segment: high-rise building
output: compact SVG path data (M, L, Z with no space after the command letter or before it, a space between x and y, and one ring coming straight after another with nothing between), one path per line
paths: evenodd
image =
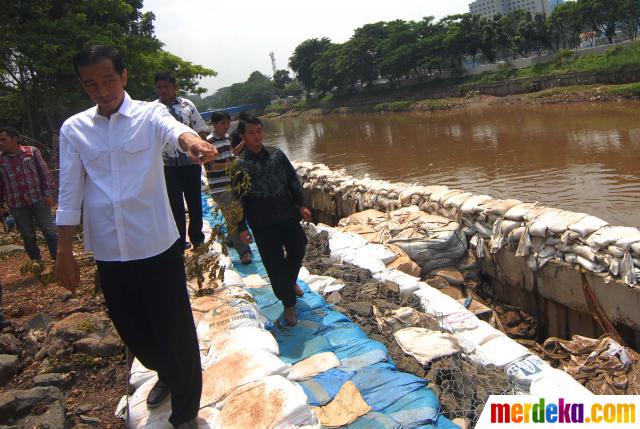
M554 9L558 6L566 2L563 0L549 0L549 13L553 12Z
M469 5L470 13L479 15L490 18L497 14L501 14L504 15L520 9L529 11L533 14L546 14L550 13L550 0L476 0ZM558 0L552 0L554 3Z

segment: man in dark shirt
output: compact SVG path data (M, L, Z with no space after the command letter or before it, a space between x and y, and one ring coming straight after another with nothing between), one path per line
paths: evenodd
M282 301L285 308L284 317L289 326L297 324L297 317L295 307L297 296L302 296L303 292L295 283L303 260L307 241L306 236L300 224L301 217L306 221L311 221L311 212L304 204L303 188L293 167L283 152L277 148L262 146L263 133L261 121L255 117L247 117L238 125L238 130L246 146L240 164L251 178L251 188L242 199L244 218L239 227L241 240L248 244L253 240L247 228L247 224L251 229L275 294Z

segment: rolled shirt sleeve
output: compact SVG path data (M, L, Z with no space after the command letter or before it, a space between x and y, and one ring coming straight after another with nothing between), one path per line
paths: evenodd
M60 170L58 208L56 212L56 224L59 226L72 226L79 225L81 220L82 204L84 195L85 179L86 173L79 154L72 141L68 136L66 127L63 125L60 134L59 156L60 162Z

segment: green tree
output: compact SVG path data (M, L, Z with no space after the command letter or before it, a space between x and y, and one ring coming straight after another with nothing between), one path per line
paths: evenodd
M640 0L623 0L622 7L622 11L620 25L622 31L628 39L635 40L638 36L638 31L640 27Z
M228 87L221 88L212 95L204 98L197 105L198 108L203 110L229 107L247 104L257 104L263 106L267 105L270 101L276 97L276 91L273 80L258 71L253 71L246 81L234 84Z
M278 70L274 73L273 78L275 88L279 90L283 90L287 84L291 82L292 80L289 74L289 70Z
M549 18L550 36L556 51L563 48L565 49L574 49L578 47L580 43L580 35L586 27L583 17L584 9L576 2L567 2L556 7Z
M327 37L320 39L310 39L306 40L297 46L289 60L289 66L294 72L298 81L306 88L308 95L314 87L312 70L312 66L318 59L326 49L330 46L331 42Z
M89 106L90 102L80 91L71 63L73 55L85 45L99 43L113 45L121 51L125 59L130 77L127 89L134 98L153 98L153 74L160 69L175 70L182 89L196 93L203 91L197 85L199 77L216 75L214 71L185 61L174 55L162 50L162 44L154 35L154 14L141 12L142 0L23 0L3 3L3 10L0 16L0 31L3 35L0 41L0 122L14 124L30 136L51 142L54 135L64 119L74 113Z
M612 44L620 21L623 15L623 6L624 0L580 0L577 4L581 11L582 18L584 22L588 23L593 31L606 37L610 44Z
M335 87L345 87L344 74L339 68L338 65L339 58L341 57L344 45L338 44L331 44L322 54L317 61L313 63L312 68L313 79L317 89L324 93L331 91Z

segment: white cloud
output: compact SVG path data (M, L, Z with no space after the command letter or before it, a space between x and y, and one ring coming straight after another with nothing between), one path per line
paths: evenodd
M258 70L268 75L272 74L269 52L275 52L278 69L287 68L288 59L297 45L304 40L315 37L328 37L336 42L345 42L352 34L354 29L367 23L397 19L418 20L425 16L434 16L438 19L451 14L467 12L469 0L326 0L315 2L300 0L282 0L275 2L260 0L247 0L239 2L226 2L206 0L191 0L178 2L174 0L144 0L144 10L153 12L156 16L156 34L168 50L186 60L212 68L218 72L218 77L204 79L201 84L212 92L221 87L245 80L253 70Z

